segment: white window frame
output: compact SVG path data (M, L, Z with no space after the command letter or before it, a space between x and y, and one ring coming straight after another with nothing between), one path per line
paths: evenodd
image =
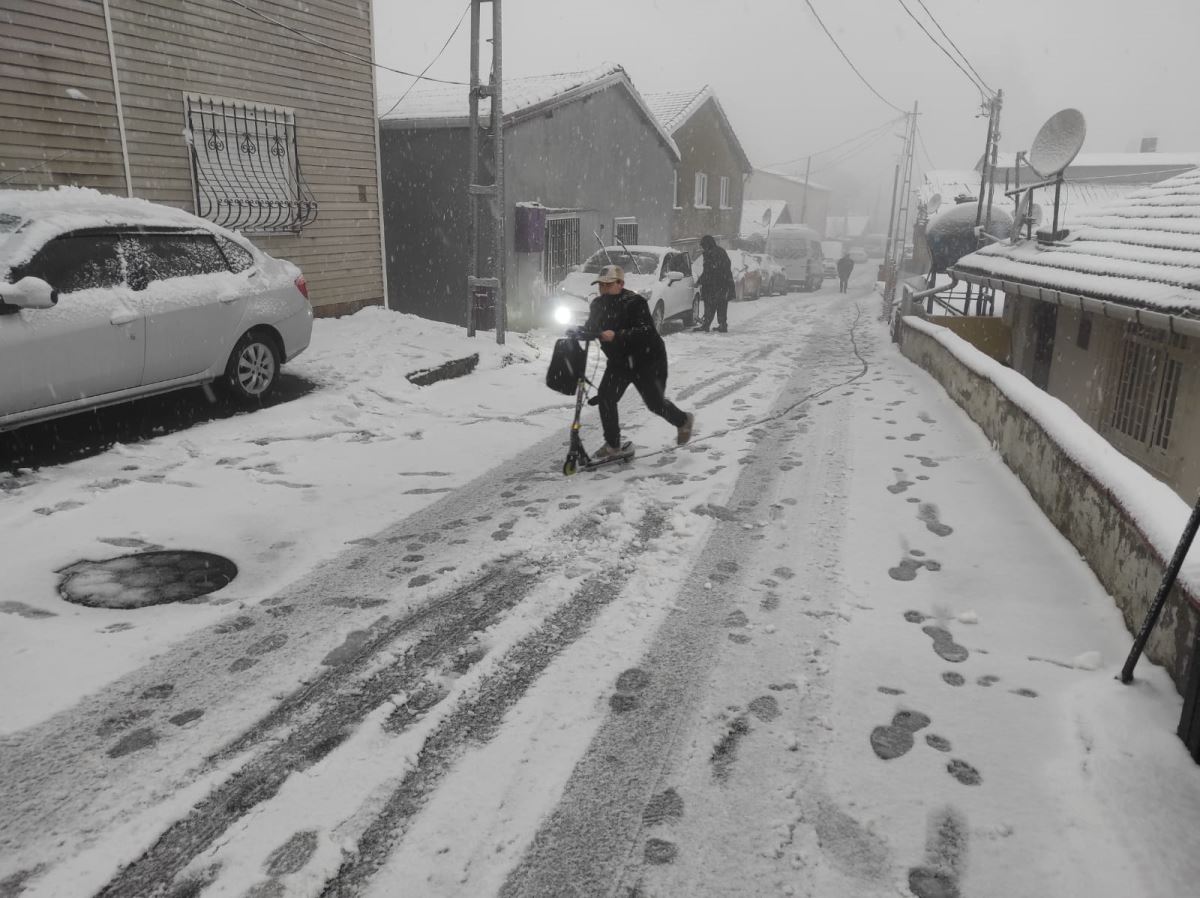
M700 209L707 209L711 208L708 203L708 177L706 173L700 172L696 172L694 182L694 207Z
M680 177L678 169L673 170L673 208L678 210L683 208L680 199Z
M719 180L719 208L724 209L728 209L732 208L729 200L730 188L730 178L727 176L721 176Z

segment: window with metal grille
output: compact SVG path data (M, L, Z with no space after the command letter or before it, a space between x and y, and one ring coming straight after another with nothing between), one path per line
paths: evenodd
M190 148L197 214L218 224L235 229L256 232L298 231L317 218L317 203L301 174L297 148L295 116L291 110L205 96L186 96L186 137Z
M1130 324L1125 332L1121 365L1117 381L1110 424L1114 430L1149 448L1166 449L1169 444L1177 395L1183 368L1183 356L1187 350L1186 337Z
M578 217L565 217L563 218L549 218L546 223L546 232L545 249L543 256L543 276L546 285L554 285L561 281L580 260L580 222Z
M638 240L638 226L636 218L628 217L614 219L614 234L617 241L629 245L637 244Z

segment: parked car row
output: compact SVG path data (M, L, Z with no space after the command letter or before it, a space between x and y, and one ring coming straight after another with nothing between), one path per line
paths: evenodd
M590 302L598 293L593 281L603 266L613 264L621 266L625 273L625 286L646 298L657 327L661 330L667 322L675 322L687 327L700 318L701 312L696 283L703 271L703 256L698 254L693 260L687 251L669 247L640 245L630 246L617 245L602 248L565 276L553 289L549 298L549 310L555 326L580 327L587 321ZM768 254L728 249L734 281L736 301L753 300L765 295L788 293L787 275L783 266Z
M199 384L216 383L237 400L257 404L275 388L280 365L307 348L311 336L313 316L303 275L294 264L271 257L239 235L183 211L137 199L109 196L87 189L63 188L50 191L0 190L0 431L85 410Z

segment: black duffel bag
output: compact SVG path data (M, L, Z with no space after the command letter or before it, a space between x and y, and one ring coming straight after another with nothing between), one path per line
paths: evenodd
M575 393L579 379L585 377L587 354L587 346L571 338L560 338L555 343L546 377L546 384L550 389L563 394L570 395Z

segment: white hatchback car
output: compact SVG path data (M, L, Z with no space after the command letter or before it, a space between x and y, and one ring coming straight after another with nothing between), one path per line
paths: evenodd
M661 331L666 320L679 320L685 327L693 321L693 281L690 256L686 251L661 246L631 245L606 247L598 251L564 278L549 297L550 308L555 324L568 327L581 327L587 320L590 302L599 292L592 283L603 266L611 264L619 265L625 272L625 288L640 294L646 298L657 328Z
M261 401L275 386L280 365L309 346L313 316L304 278L296 266L263 253L243 237L183 211L137 199L114 197L81 187L50 190L0 190L0 431L84 410L198 384L217 383L235 398L252 404Z

